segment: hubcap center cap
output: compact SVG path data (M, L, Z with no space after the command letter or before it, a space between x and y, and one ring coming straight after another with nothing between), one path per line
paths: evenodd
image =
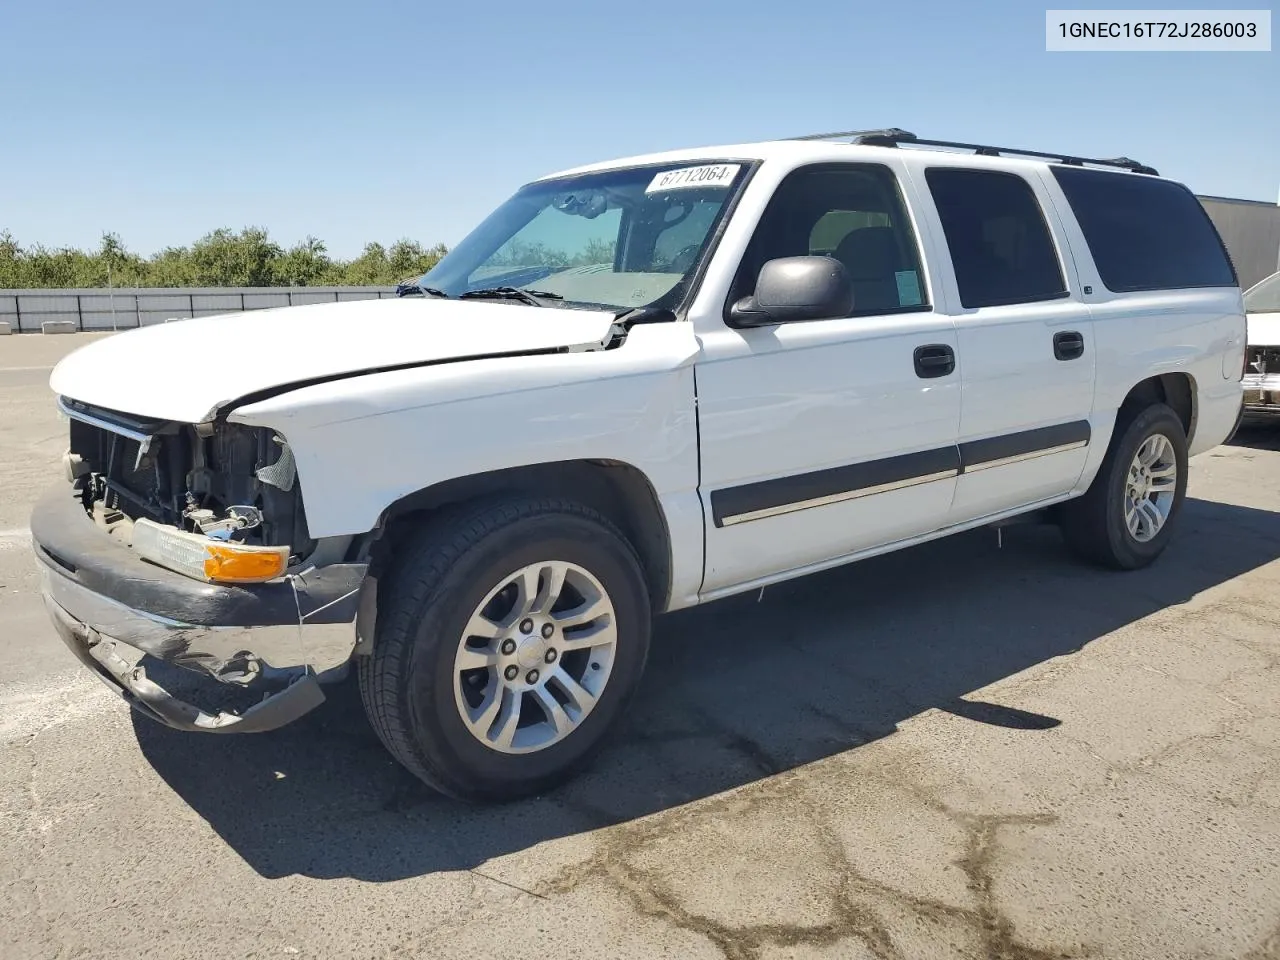
M521 641L516 652L516 660L522 669L529 669L542 666L546 650L548 646L547 642L536 634Z

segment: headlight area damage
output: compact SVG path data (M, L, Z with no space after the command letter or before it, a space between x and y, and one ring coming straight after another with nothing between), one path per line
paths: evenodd
M60 397L59 407L71 420L67 476L81 491L85 507L99 527L127 543L135 543L148 560L191 576L221 582L265 582L283 573L290 556L301 559L315 547L307 532L292 453L284 439L270 430L226 423L184 424L141 420ZM231 561L241 547L272 552L246 555L263 559L238 565Z
M355 649L362 589L372 597L373 582L349 539L313 541L307 531L300 487L287 441L271 430L218 422L194 425L142 419L64 398L58 404L71 423L66 468L71 483L45 496L33 513L31 527L47 605L58 632L77 657L136 708L169 726L190 730L255 732L282 726L324 701L320 682L340 676ZM195 672L169 671L168 690L156 682L161 663Z

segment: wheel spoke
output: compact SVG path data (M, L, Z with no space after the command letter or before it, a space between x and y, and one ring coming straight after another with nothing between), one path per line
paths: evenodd
M587 599L581 604L575 608L552 615L559 627L563 630L589 623L612 609L608 599L602 596L596 596Z
M560 644L561 648L565 652L608 645L615 643L617 638L617 632L611 616L604 618L590 629L578 631L564 636Z
M542 587L532 608L532 612L549 613L559 598L563 589L568 569L568 564L561 562L545 565L540 571L542 583Z
M540 577L541 570L537 567L528 567L518 573L513 582L517 585L517 598L505 625L508 627L520 618L533 611L537 602Z
M553 725L558 736L568 732L575 725L561 705L544 685L534 690L534 695Z
M507 692L506 687L499 683L493 683L491 691L476 713L467 717L468 723L481 739L486 739L495 719L499 712Z
M508 750L511 746L519 723L523 700L523 694L508 689L504 687L503 692L504 705L497 721L497 730L493 742L498 746Z
M1150 486L1151 493L1169 492L1174 491L1176 487L1176 477L1171 475L1164 475L1158 476L1153 474Z
M1158 435L1154 435L1146 440L1141 447L1136 458L1143 467L1150 467L1158 458L1161 450L1159 441L1164 439Z
M1132 531L1138 540L1144 540L1148 538L1150 534L1149 527L1149 518L1144 510L1144 505L1145 501L1136 501L1134 507L1134 519L1137 527Z
M1149 470L1149 475L1153 478L1172 477L1176 477L1176 463L1171 461L1162 461L1152 466Z
M595 697L573 678L561 667L557 667L550 678L558 685L569 698L579 714L578 719L594 705Z
M1164 522L1164 518L1157 507L1150 499L1144 500L1140 508L1147 520L1152 535L1158 533Z
M479 637L491 640L497 638L503 631L503 627L484 616L481 611L477 611L472 617L464 629L464 639L472 637Z
M460 671L491 667L498 663L499 655L496 651L488 649L478 649L463 647L459 652L456 662L456 668Z

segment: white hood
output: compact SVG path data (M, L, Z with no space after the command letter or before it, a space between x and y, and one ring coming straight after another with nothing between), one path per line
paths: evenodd
M484 301L453 301L415 297L306 305L174 321L111 336L75 350L55 367L49 383L58 395L140 417L195 423L208 419L220 408L251 393L373 369L557 348L599 349L607 339L615 316L610 313Z
M1280 313L1254 313L1247 315L1247 341L1250 346L1280 346Z

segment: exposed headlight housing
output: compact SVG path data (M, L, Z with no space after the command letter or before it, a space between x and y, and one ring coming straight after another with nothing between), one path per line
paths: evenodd
M132 547L140 556L167 569L201 580L223 583L252 583L265 582L281 576L286 571L290 550L289 546L257 546L228 541L215 540L200 534L190 533L145 519L139 519L133 524Z

